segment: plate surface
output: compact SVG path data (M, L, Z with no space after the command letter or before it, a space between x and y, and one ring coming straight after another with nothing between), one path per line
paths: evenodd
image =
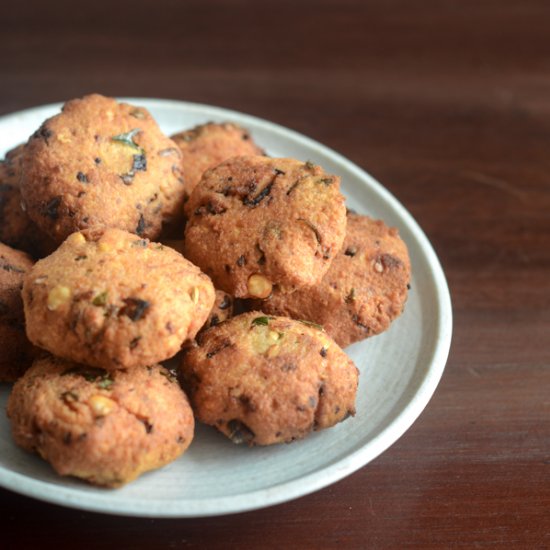
M180 459L160 470L146 474L126 487L116 491L94 488L76 480L61 478L42 460L18 449L11 440L9 424L4 414L0 414L0 485L25 495L66 506L107 513L152 517L197 517L247 511L283 502L313 492L341 479L365 465L389 447L408 429L424 408L435 390L444 369L451 341L452 313L449 292L441 266L427 238L410 215L391 194L370 176L345 158L316 142L288 129L254 117L206 105L152 99L126 99L132 103L148 108L168 135L207 121L233 121L248 128L256 142L274 157L288 156L321 164L328 172L340 175L348 207L360 213L383 219L389 225L397 226L409 249L413 271L412 285L405 311L384 334L352 345L346 351L361 371L356 416L331 429L311 434L304 441L264 448L249 448L235 445L211 428L198 425L194 442ZM0 155L26 139L37 129L43 120L59 111L59 105L47 105L0 118ZM4 410L10 386L0 384L0 407Z

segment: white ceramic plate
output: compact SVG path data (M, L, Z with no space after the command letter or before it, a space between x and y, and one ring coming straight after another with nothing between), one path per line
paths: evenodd
M348 206L360 213L383 219L387 224L397 226L410 251L413 275L412 286L404 314L384 334L350 346L347 351L361 371L356 416L329 430L311 434L304 441L264 448L249 448L235 445L211 428L198 425L194 442L181 458L164 468L144 475L126 487L116 491L94 488L78 481L57 476L45 462L16 448L11 439L9 425L4 414L0 414L0 485L26 495L66 506L114 514L156 517L195 517L241 512L284 502L318 490L356 471L384 451L404 433L421 413L435 390L444 369L450 345L452 326L452 312L447 284L439 262L427 238L410 215L393 196L369 175L337 153L302 135L272 123L243 114L205 105L163 100L127 99L132 103L148 107L167 135L206 121L233 121L247 127L255 140L272 156L287 156L318 163L328 171L340 175ZM58 112L60 105L47 105L0 118L0 155L27 138L48 117ZM0 385L0 405L4 410L9 390L8 385Z

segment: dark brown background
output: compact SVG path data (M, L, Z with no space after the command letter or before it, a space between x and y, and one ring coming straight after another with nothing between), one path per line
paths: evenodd
M68 2L32 1L7 3L0 17L0 114L97 91L109 95L173 98L230 107L289 126L334 148L374 175L397 196L425 230L441 259L451 290L455 315L453 344L446 371L433 400L413 427L388 451L352 476L320 492L283 505L241 515L191 520L157 520L113 517L65 509L0 490L1 546L24 548L69 544L77 548L225 547L230 548L450 548L550 548L550 4L545 1L441 1L281 0L264 2L177 0Z

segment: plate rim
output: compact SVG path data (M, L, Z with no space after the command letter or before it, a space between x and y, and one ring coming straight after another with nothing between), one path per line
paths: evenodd
M431 243L415 219L393 194L372 176L353 162L329 147L292 129L259 117L227 108L200 103L158 98L118 97L117 100L139 104L149 109L170 108L202 115L211 114L221 119L234 118L242 125L250 124L295 140L329 158L335 163L341 165L360 181L372 188L384 202L389 204L414 237L425 258L437 300L437 319L434 325L434 341L425 370L412 397L391 421L365 445L317 471L269 487L229 496L159 501L157 505L150 501L132 498L115 500L109 507L107 491L89 495L89 499L83 499L81 489L58 485L8 470L0 464L0 486L26 496L58 505L89 511L135 517L165 518L206 517L246 512L279 504L310 494L337 482L365 466L395 443L416 421L432 397L443 374L450 350L452 335L452 308L450 292L441 264ZM22 116L32 116L34 112L58 109L64 104L57 102L28 108L0 116L0 124Z

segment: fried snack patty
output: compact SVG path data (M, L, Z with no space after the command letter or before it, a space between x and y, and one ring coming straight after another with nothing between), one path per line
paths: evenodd
M233 297L222 291L216 290L214 305L206 322L202 328L205 329L220 324L233 316L234 306L234 301Z
M158 365L109 373L102 369L89 367L47 356L37 360L14 386L8 400L7 409L15 442L27 451L35 452L51 464L60 475L75 476L94 484L109 487L118 487L133 480L144 472L164 466L182 454L193 440L194 420L191 408L175 377L163 367Z
M246 442L250 445L268 445L302 438L312 431L330 427L355 413L355 398L358 382L358 371L354 364L328 335L318 328L285 317L269 317L260 312L250 312L235 317L202 333L197 346L184 354L181 369L184 386L188 389L192 405L199 420L215 427L236 443Z
M410 262L406 245L401 239L396 228L389 228L381 221L348 212L347 231L343 247L320 284L287 295L274 291L271 297L253 305L271 314L309 320L322 325L340 346L344 347L354 342L385 331L393 320L402 313L406 300L411 273Z
M154 243L118 229L94 229L72 234L55 253L35 264L26 277L23 292L28 337L32 342L58 356L83 363L108 369L147 365L169 358L178 352L183 341L194 337L206 320L213 306L215 295L214 287L207 276L173 249Z
M313 285L320 281L343 242L346 222L344 199L339 190L339 178L325 173L321 167L291 159L275 159L258 156L234 157L206 172L186 204L188 220L185 236L185 255L210 275L217 287L238 298L253 297L264 298L270 295L274 285L282 292L290 292L299 287Z
M114 227L133 232L143 237L154 238L159 235L163 220L181 210L184 192L181 171L181 153L175 143L163 134L147 110L95 94L67 102L61 113L45 121L29 140L23 152L21 190L23 201L29 215L39 226L59 243L75 231L94 226Z
M21 173L20 164L24 145L20 145L7 153L5 159L0 162L0 241L10 246L37 256L45 255L56 249L53 241L35 225L21 206L20 177Z
M188 197L200 180L203 174L207 169L212 168L231 157L247 155L263 155L263 150L255 144L247 130L235 124L227 122L223 123L216 123L210 122L176 134L170 138L177 143L182 153L182 166L185 190Z
M0 243L0 382L14 382L30 366L35 354L35 349L28 340L25 331L24 315L21 294L25 273L31 269L33 263L31 258L26 254Z

